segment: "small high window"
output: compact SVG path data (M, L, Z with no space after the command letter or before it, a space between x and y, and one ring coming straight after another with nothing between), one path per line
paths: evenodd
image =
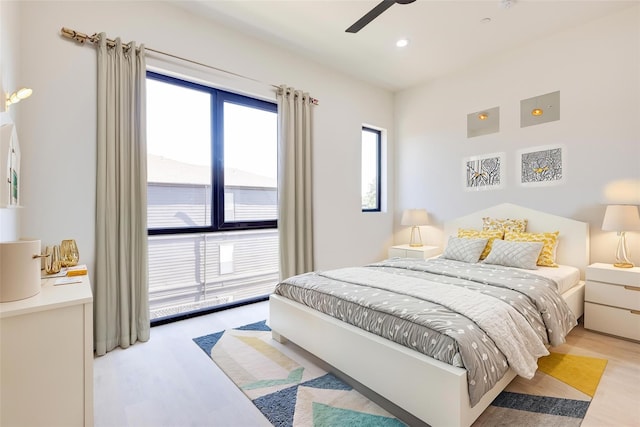
M362 154L361 169L362 173L361 180L362 212L379 212L381 208L381 131L363 126L362 131Z

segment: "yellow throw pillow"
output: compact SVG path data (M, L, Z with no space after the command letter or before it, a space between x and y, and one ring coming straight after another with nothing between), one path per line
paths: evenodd
M507 241L534 242L541 242L544 244L537 261L537 265L541 266L558 267L555 260L559 231L553 232L531 233L525 232L525 233L509 231L505 231L505 235L504 239Z
M491 250L494 239L502 239L504 235L504 231L500 230L481 230L483 231L472 229L458 229L458 237L463 238L484 238L488 239L488 242L480 256L480 260L485 259L489 254Z
M483 230L501 230L506 231L525 232L528 221L527 219L500 219L488 217L482 218L483 222Z

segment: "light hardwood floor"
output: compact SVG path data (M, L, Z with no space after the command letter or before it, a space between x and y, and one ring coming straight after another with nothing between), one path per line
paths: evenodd
M126 350L118 349L94 360L95 427L138 427L185 426L248 427L271 426L245 396L192 340L193 338L268 318L268 303L263 302L152 328L148 343L138 343ZM581 427L624 426L640 426L640 344L595 333L578 326L570 334L566 343L553 351L608 359L606 370Z

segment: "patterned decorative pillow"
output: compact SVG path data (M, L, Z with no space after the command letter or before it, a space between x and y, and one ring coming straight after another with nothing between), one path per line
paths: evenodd
M498 240L494 242L493 247L489 255L484 261L484 263L491 264L495 264L509 267L513 267L532 270L537 269L536 264L540 253L544 245L542 242L525 242Z
M465 262L470 263L474 263L478 262L479 258L487 243L488 239L484 238L459 238L454 236L450 236L446 247L442 255L442 258Z
M536 264L540 266L558 267L555 261L559 232L525 233L520 233L509 231L505 231L505 240L508 241L533 242L542 242L544 245L542 251L541 251Z
M482 218L483 222L483 230L501 230L506 231L525 232L528 223L528 219L499 219L487 217Z
M483 231L472 229L458 229L458 237L463 238L484 238L489 239L480 257L480 261L486 258L490 252L492 247L493 241L497 239L503 239L504 234L504 230L481 230Z

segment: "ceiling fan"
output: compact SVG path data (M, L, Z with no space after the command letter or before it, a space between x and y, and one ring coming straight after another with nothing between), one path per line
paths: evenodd
M347 27L346 32L351 33L356 33L393 5L397 3L400 4L407 4L412 3L416 0L384 0L376 6L348 28Z

